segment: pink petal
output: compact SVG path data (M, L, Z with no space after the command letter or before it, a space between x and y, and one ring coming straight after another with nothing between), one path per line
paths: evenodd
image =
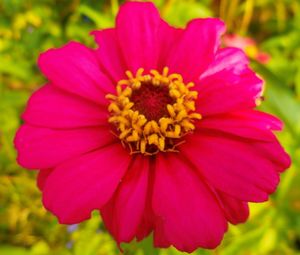
M163 68L167 66L167 62L171 52L172 52L173 47L174 49L178 43L179 42L184 31L183 29L175 28L171 27L169 24L162 20L161 19L160 25L158 31L159 49L158 70L162 72Z
M107 109L101 106L76 95L68 93L55 87L54 85L47 84L35 92L30 98L25 111L22 117L24 121L30 124L39 126L55 128L72 128L92 126L107 125L108 114Z
M145 208L148 181L149 163L149 158L139 155L133 159L133 164L129 168L127 173L112 199L105 205L101 211L104 222L106 226L119 244L122 242L130 242L134 237L141 222L143 213Z
M233 111L238 111L242 109L250 109L256 107L256 100L261 97L262 85L263 84L262 80L257 77L255 73L246 66L247 60L239 50L234 50L230 49L228 50L219 51L215 61L204 75L200 79L199 83L195 88L199 93L197 103L197 110L204 116L216 114Z
M96 51L96 54L102 67L106 73L110 76L113 81L114 81L116 85L118 81L126 78L125 74L126 66L123 54L120 48L120 46L116 31L115 29L106 29L102 30L94 31L91 34L95 36L95 39L99 47Z
M260 143L256 145L256 150L261 156L269 159L272 163L275 170L280 173L284 171L290 167L291 163L291 159L289 155L285 152L283 148L280 144L275 138L271 143Z
M156 225L154 235L154 243L156 247L163 248L167 248L171 246L173 244L168 240L168 236L166 232L167 230L164 225L164 220L161 218L157 217L156 220ZM186 252L189 250L183 250Z
M256 141L251 141L226 135L215 131L208 131L202 130L187 138L186 143L180 147L183 154L190 160L201 175L214 187L240 200L258 202L264 201L268 199L268 195L274 192L279 182L279 177L277 171L278 166L274 165L274 158L270 157L269 152L273 150L274 142ZM282 149L276 153L284 153Z
M148 181L145 208L142 217L141 221L139 225L136 233L136 237L137 241L140 241L147 237L153 230L155 223L156 217L153 211L152 202L153 191L154 179L154 175L155 167L154 160L150 159L150 168L149 170Z
M282 122L278 119L271 115L261 112L253 110L245 110L247 111L242 111L223 114L215 115L208 116L197 123L198 128L202 128L222 131L230 134L246 138L253 139L269 141L274 141L275 138L271 131L274 130L282 130Z
M92 210L99 209L110 199L119 184L129 165L131 157L119 143L105 147L101 149L70 160L54 169L46 181L43 191L43 200L44 206L58 217L60 223L67 224L71 224L78 223L89 218Z
M246 221L248 219L249 215L249 210L248 203L241 201L230 196L225 193L218 191L220 192L217 192L223 210L226 218L230 223L235 224L242 223Z
M106 105L109 103L105 98L105 94L109 92L114 92L114 87L106 75L102 73L94 50L88 48L80 43L75 42L71 42L60 48L56 49L51 49L41 54L38 61L38 64L41 70L48 79L56 86L64 90L86 98L100 104Z
M111 134L108 126L86 128L65 130L42 128L24 124L19 130L15 139L15 145L18 152L18 163L26 168L33 169L38 169L51 168L64 161L90 151L104 146L113 142L116 138Z
M38 171L37 180L37 184L38 188L42 191L44 187L46 181L49 175L52 173L53 169L51 168L47 169L42 169Z
M153 225L152 223L154 219L154 217L155 216L151 215L151 221L148 220L147 217L150 218L147 216L142 218L142 221L137 231L136 235L136 239L137 241L141 241L145 238L148 237L153 230Z
M177 45L172 50L168 59L167 64L171 71L183 75L186 82L198 80L199 76L204 72L209 65L214 59L215 54L220 44L220 35L225 31L224 23L218 19L212 18L208 18L206 19L197 19L193 20L188 24L186 29L182 35Z
M160 16L155 6L149 2L132 2L128 1L120 7L120 10L116 20L116 27L121 49L127 65L127 67L130 71L134 72L141 67L148 71L153 68L156 68L158 57L158 39L157 32L160 22Z
M237 73L241 73L248 66L249 62L248 58L243 51L237 48L233 48L229 47L227 48L223 48L218 50L215 56L215 57L214 61L210 64L206 71L201 75L201 79L211 76L223 71L230 70L228 71L233 70Z
M174 154L157 155L157 163L155 173L155 178L153 198L153 208L157 217L162 218L156 222L157 225L154 233L155 245L165 244L168 242L174 246L179 250L187 252L191 252L199 247L208 248L215 248L221 241L224 233L227 229L227 223L215 197L203 180L189 166L179 159L178 155ZM162 243L157 236L157 227L159 234L165 233L165 237Z

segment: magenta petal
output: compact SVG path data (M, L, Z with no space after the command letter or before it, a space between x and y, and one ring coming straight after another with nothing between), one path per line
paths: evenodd
M203 79L206 77L211 76L223 71L228 70L233 70L237 73L241 73L248 65L249 61L247 57L243 51L237 48L232 48L228 47L228 48L219 49L216 54L215 57L214 61L210 64L206 71L201 75L201 79Z
M164 220L160 218L156 218L156 224L154 237L154 241L155 247L164 248L169 248L172 244L167 238L167 236L163 221Z
M235 224L242 223L246 221L248 219L249 215L249 210L248 203L241 201L230 196L225 193L221 192L217 192L218 196L220 200L220 203L224 212L226 218L230 223Z
M105 71L112 79L116 84L120 80L126 78L125 76L126 66L124 62L124 58L120 46L116 31L116 29L106 29L102 30L93 31L91 34L95 36L95 39L99 47L96 51L96 54L102 67Z
M113 85L106 75L102 73L94 50L88 48L80 43L75 42L71 42L60 48L56 49L51 49L41 54L38 61L38 64L41 70L48 79L56 86L71 93L84 97L100 104L106 105L108 101L104 98L106 93L115 91Z
M133 159L133 164L130 166L126 175L123 179L112 199L101 209L102 216L106 226L112 234L118 243L125 242L130 242L134 237L141 222L143 213L145 208L148 181L149 165L149 158L142 156L138 156Z
M291 163L291 159L289 155L285 152L283 148L280 144L275 138L272 142L266 143L257 143L256 146L256 151L263 157L269 159L272 163L273 167L276 171L280 173L284 171L290 167Z
M255 101L261 97L262 85L262 80L258 78L254 72L247 68L244 72L238 75L230 72L231 71L226 71L226 73L220 73L216 75L200 80L200 84L197 89L199 93L198 99L196 103L198 111L204 116L234 111L249 109L256 107L257 101Z
M155 171L155 178L153 196L153 208L156 216L160 218L156 223L157 225L154 232L155 245L157 246L162 243L157 236L157 227L159 234L165 233L164 244L165 246L168 242L179 250L187 252L191 252L199 247L208 248L214 248L220 244L224 233L227 229L227 223L216 198L205 183L188 165L181 161L176 154L164 154L163 156L159 154L157 157L157 163Z
M190 22L185 30L182 35L179 41L173 49L170 54L167 64L171 71L183 75L186 82L198 80L200 76L206 69L211 63L214 59L215 55L220 43L220 37L225 29L224 24L221 20L213 18L209 18L205 19L196 19Z
M160 22L160 17L158 11L152 3L148 2L144 3L140 2L131 2L129 1L121 6L116 21L116 27L121 49L127 65L128 70L134 72L139 68L143 68L148 71L153 68L156 68L158 57L158 48L159 48L157 32Z
M247 110L245 111L235 112L223 114L215 115L208 116L197 123L197 127L201 129L202 128L222 131L233 135L251 139L270 141L277 140L274 136L271 131L274 130L282 130L282 122L275 117L266 113L261 112L253 110Z
M57 128L71 128L103 125L107 123L108 116L107 109L101 106L83 98L66 92L57 88L53 85L47 84L35 92L30 98L25 111L22 116L22 117L27 123L38 126Z
M71 160L61 165L54 169L47 179L43 191L43 200L44 206L58 217L60 223L69 224L78 223L89 218L92 210L99 209L111 198L125 173L129 165L131 158L127 151L119 144L112 145Z
M158 70L162 71L164 67L168 66L168 59L172 51L180 40L181 36L184 32L184 30L182 29L172 27L165 22L165 21L161 20L160 25L158 30L159 46L159 55L158 66Z
M152 231L154 227L155 217L155 216L152 209L151 200L149 202L149 199L151 199L151 196L147 195L146 206L146 207L142 216L142 221L141 221L136 233L136 237L137 241L140 241L147 237ZM151 205L151 209L149 208Z
M111 143L115 140L115 137L111 134L108 126L97 127L66 130L42 128L24 124L19 130L15 139L15 145L18 152L18 163L26 168L33 169L38 169L51 168L64 161L101 147Z
M204 116L223 113L233 111L239 111L245 109L250 109L256 106L256 100L261 97L263 81L255 75L256 74L247 67L248 61L247 59L241 51L236 49L231 48L219 51L214 62L210 66L206 72L201 77L195 88L199 91L198 99L196 103L198 111Z
M201 132L194 134L191 138L187 139L186 143L181 146L182 153L188 157L197 169L200 174L214 187L238 199L245 201L261 202L268 199L268 195L274 192L279 182L279 176L277 172L277 167L274 165L273 158L265 156L273 149L273 142L246 141L231 136L227 136L223 133L211 132L201 130ZM261 145L267 146L263 149L261 147ZM284 152L281 149L280 153Z
M150 159L150 166L148 178L147 192L146 197L146 202L144 211L142 217L142 219L137 230L136 237L137 241L140 241L147 237L153 230L156 218L154 214L152 204L153 188L154 182L155 160Z
M37 180L37 184L38 188L42 191L46 181L49 175L52 173L53 169L51 168L47 169L42 169L38 171Z

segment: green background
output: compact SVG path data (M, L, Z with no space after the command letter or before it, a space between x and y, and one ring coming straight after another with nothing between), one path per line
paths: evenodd
M23 170L15 163L16 153L12 144L14 134L21 123L20 116L31 93L45 82L36 65L36 59L41 52L49 48L61 46L70 40L76 40L94 47L93 38L87 34L92 30L112 27L120 3L116 0L107 1L95 0L82 1L78 0L0 0L0 255L46 255L51 254L60 255L101 255L120 254L113 240L106 231L98 215L94 214L91 220L72 226L59 225L55 217L43 208L41 202L41 195L36 186L36 172ZM271 196L270 201L262 204L251 204L251 216L246 224L231 226L222 243L216 250L210 251L200 249L192 254L300 254L300 180L298 172L300 157L300 101L300 0L226 0L216 1L210 0L196 1L168 0L170 1L156 0L155 2L164 18L174 26L184 26L191 18L212 16L220 17L226 22L228 32L253 38L258 44L251 50L267 52L270 56L268 64L260 64L255 59L255 55L249 53L252 67L266 80L265 100L260 108L281 118L285 123L285 131L277 135L292 158L293 163L290 169L282 175L280 185L276 193ZM124 254L168 255L181 253L172 248L164 250L153 249L151 237L141 243L123 244Z

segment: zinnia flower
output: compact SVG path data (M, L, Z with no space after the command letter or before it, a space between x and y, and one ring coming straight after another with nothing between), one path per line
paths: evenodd
M39 57L38 66L49 81L31 96L23 116L24 123L16 135L15 144L18 151L18 161L24 168L39 169L38 184L43 193L43 205L58 217L60 224L75 224L89 218L93 210L100 210L105 225L118 243L129 242L133 239L141 240L153 232L155 247L168 247L172 245L182 251L191 252L199 247L214 248L220 244L229 222L235 224L246 221L248 214L248 202L263 202L274 192L279 182L279 174L290 165L290 160L271 131L283 128L281 122L274 117L254 109L261 97L262 81L248 66L248 59L241 50L234 48L220 48L220 37L225 30L223 22L214 18L192 20L184 29L173 28L160 18L158 11L152 3L127 2L120 8L115 28L92 32L98 45L98 49L91 49L77 42L71 42L61 48L48 50Z

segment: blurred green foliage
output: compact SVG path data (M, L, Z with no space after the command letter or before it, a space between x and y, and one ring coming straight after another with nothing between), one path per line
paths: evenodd
M88 35L91 30L113 26L120 2L116 0L107 1L99 0L0 0L0 255L48 255L52 254L63 255L100 255L121 254L114 242L104 228L99 215L95 214L91 220L78 225L66 226L58 224L56 219L42 207L40 194L35 183L35 173L21 169L15 162L16 154L12 143L15 132L21 123L20 115L31 92L46 82L37 69L36 61L38 54L48 48L60 46L72 39L83 42L90 46L95 46L92 37ZM213 251L198 250L193 254L219 254L223 255L242 254L300 254L300 178L297 170L300 164L300 44L300 0L294 0L197 0L154 0L164 18L174 26L184 26L187 21L193 18L213 16L220 17L226 22L228 32L250 37L258 42L258 50L263 50L271 56L270 61L263 65L251 59L252 67L266 80L265 101L260 108L279 116L285 123L285 131L279 134L279 138L292 157L293 164L289 171L283 174L280 187L267 203L251 205L251 218L245 225L231 226L221 246ZM174 249L160 250L153 249L151 237L140 243L123 244L124 254L149 255L170 255L181 254Z

